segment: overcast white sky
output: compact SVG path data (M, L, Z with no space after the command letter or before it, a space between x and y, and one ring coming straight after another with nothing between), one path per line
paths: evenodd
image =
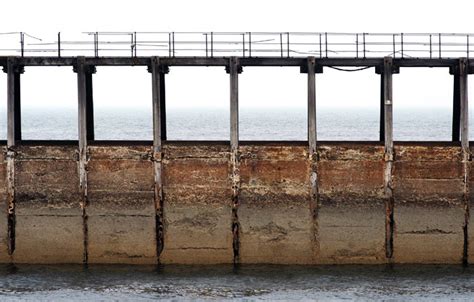
M106 31L277 31L344 32L447 32L474 33L474 23L469 15L473 11L474 3L460 0L442 1L406 0L342 1L275 1L256 0L222 1L201 0L197 1L129 1L101 1L97 0L63 1L44 0L28 1L3 1L0 27L2 32L22 31L41 37L63 32ZM306 106L306 78L295 68L245 68L240 78L240 94L241 106ZM172 68L167 79L167 105L171 107L206 106L228 107L228 77L223 68ZM317 76L317 106L378 106L379 90L379 79L372 69L355 73L347 73L326 69L324 74ZM105 67L99 68L94 80L94 95L97 106L119 105L150 106L151 98L151 79L145 68L118 68ZM452 80L447 69L402 69L401 74L394 77L394 106L451 106ZM76 78L71 68L28 68L23 76L22 97L24 106L76 106ZM5 76L2 72L0 76L0 101L3 107L5 103Z

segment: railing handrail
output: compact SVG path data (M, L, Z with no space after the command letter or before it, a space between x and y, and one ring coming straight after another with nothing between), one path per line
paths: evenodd
M464 53L465 57L469 57L473 44L469 40L474 33L402 33L294 32L214 32L210 31L200 32L171 32L137 31L123 32L97 31L78 33L74 38L66 36L62 33L55 33L54 38L48 39L42 38L23 32L6 32L0 33L0 55L42 56L46 54L60 57L64 55L74 56L81 55L97 57L107 55L107 52L113 52L115 56L135 57L141 54L161 56L198 56L209 57L225 55L229 53L236 53L243 57L274 57L277 52L282 57L290 57L311 56L328 58L347 57L361 58L393 56L391 57L444 58L458 57L458 53ZM13 35L13 39L5 38Z

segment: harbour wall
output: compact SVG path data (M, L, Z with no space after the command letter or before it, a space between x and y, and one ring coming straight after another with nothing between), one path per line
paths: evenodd
M81 206L79 151L76 142L22 142L10 150L14 155L14 217L8 214L8 190L7 147L3 146L0 161L0 195L2 199L0 221L0 262L7 263L96 263L171 264L263 263L294 264L466 263L474 260L472 224L469 224L468 201L465 180L472 179L470 165L465 170L459 143L395 142L391 178L394 196L387 198L385 187L386 162L383 142L318 142L316 164L318 188L315 205L311 205L311 172L313 160L310 156L307 142L240 142L238 153L240 182L238 208L232 202L233 177L232 152L228 142L167 142L162 145L162 216L157 218L155 203L153 147L151 142L94 142L87 145L87 205Z

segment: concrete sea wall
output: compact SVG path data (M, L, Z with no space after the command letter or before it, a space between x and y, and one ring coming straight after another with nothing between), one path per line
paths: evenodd
M241 142L239 148L239 207L233 211L231 150L227 142L164 142L162 151L163 213L162 227L157 221L154 193L153 146L149 143L90 143L87 147L87 204L82 208L77 142L65 143L26 142L14 147L14 215L7 215L8 200L7 150L5 145L0 154L0 201L0 261L4 263L120 263L146 264L163 263L209 264L238 262L243 263L317 264L365 263L462 263L474 258L474 253L468 244L474 240L472 226L468 222L469 182L471 168L463 164L461 147L453 143L395 143L395 155L391 175L393 194L391 199L387 197L384 187L386 164L383 142L318 142L317 175L318 192L315 216L311 209L311 162L307 142ZM238 235L232 227L236 219L238 226ZM163 228L162 239L156 227ZM162 240L163 246L158 246L157 240Z

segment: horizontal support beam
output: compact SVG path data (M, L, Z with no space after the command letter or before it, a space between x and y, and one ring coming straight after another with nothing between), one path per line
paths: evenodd
M77 62L77 57L5 57L0 57L0 66L6 66L9 58L15 58L15 62L19 65L26 66L74 66ZM307 61L306 57L296 58L268 57L241 57L239 61L240 66L258 66L305 67ZM229 57L160 57L161 64L169 66L227 66L229 61ZM151 62L151 57L86 57L84 63L88 65L101 66L149 66ZM353 67L370 67L383 66L383 58L315 58L317 67L330 66ZM403 67L448 67L455 68L459 59L437 59L397 58L392 60L394 68ZM468 73L474 73L474 60L468 59Z

